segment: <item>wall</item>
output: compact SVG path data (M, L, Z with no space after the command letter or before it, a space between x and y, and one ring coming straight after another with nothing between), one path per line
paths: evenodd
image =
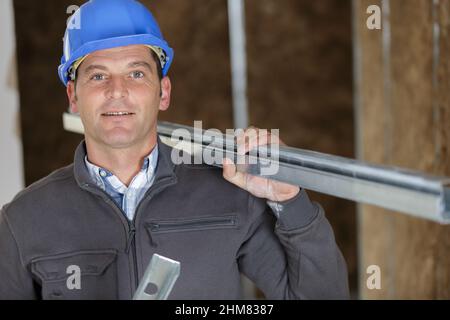
M358 141L358 153L362 159L376 163L401 166L434 174L450 175L450 136L449 72L450 2L446 0L427 1L421 0L401 0L379 1L355 0L354 5L356 69ZM450 245L450 227L369 206L361 206L359 218L360 246L360 288L363 299L450 299L450 257L447 252ZM366 7L372 3L382 6L383 19L382 30L369 31L366 27ZM369 290L366 286L366 267L373 264L380 266L382 278L382 290Z

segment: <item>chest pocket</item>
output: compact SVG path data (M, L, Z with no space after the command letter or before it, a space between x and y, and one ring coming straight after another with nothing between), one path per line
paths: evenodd
M217 241L223 241L224 233L225 232L230 229L236 229L238 226L238 216L231 214L227 215L207 217L207 216L184 219L164 220L150 221L145 224L150 240L151 247L159 247L161 244L175 241L175 242L192 244L196 243L196 239L203 243L208 238L213 244L215 240Z
M41 284L41 293L43 299L100 299L109 300L118 298L117 277L117 262L116 264L117 252L114 250L90 250L88 251L80 251L43 257L33 260L31 266L31 271Z
M147 223L146 226L149 231L155 233L166 233L170 232L191 231L209 230L216 229L235 228L237 225L237 215L224 215L226 216L214 217L204 217L181 220L168 220L152 221Z

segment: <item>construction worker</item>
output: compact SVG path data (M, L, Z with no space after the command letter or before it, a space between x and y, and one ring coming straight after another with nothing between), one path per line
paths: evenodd
M2 208L0 219L0 299L131 299L153 254L156 253L181 262L181 273L170 295L169 299L241 299L240 274L246 274L269 299L341 299L349 297L346 264L336 244L332 229L320 205L310 201L306 192L300 187L238 172L231 160L224 160L223 169L202 164L175 164L172 158L172 149L161 141L157 133L157 112L169 109L171 94L171 83L168 73L175 54L165 40L152 14L136 0L92 0L84 4L72 17L79 23L69 23L64 38L64 53L58 71L60 79L66 87L71 111L80 114L85 130L85 137L76 150L73 164L58 170L28 187ZM268 142L269 136L258 131L257 138L247 139L247 131L237 140L242 154Z

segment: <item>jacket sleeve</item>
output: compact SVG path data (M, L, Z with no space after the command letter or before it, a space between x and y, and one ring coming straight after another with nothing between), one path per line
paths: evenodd
M0 212L0 300L28 300L37 298L34 289L32 276L26 268L21 260L18 246L8 221L5 211L2 209Z
M335 240L333 231L325 216L322 208L319 204L311 202L306 192L302 189L299 194L291 200L282 203L283 209L277 222L264 200L249 196L249 214L255 218L238 253L238 261L240 270L254 282L258 288L262 290L268 299L349 299L347 266Z

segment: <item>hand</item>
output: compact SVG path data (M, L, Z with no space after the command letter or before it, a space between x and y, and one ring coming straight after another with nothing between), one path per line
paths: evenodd
M292 185L274 180L248 174L237 171L236 165L228 158L224 158L223 163L223 177L228 181L249 192L253 195L257 197L279 202L291 199L299 193L301 187L294 185ZM269 144L287 145L274 135L272 136L268 130L260 130L254 127L250 127L245 130L243 134L237 137L238 154L243 155L256 147Z

